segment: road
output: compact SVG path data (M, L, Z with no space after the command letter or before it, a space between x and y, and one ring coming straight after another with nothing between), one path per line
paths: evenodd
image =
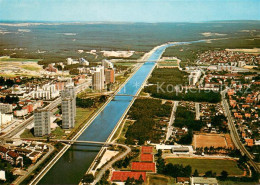
M102 177L109 168L117 161L122 159L126 156L131 152L131 148L125 145L117 144L117 145L125 148L126 150L122 153L117 156L112 160L105 165L106 166L102 166L101 170L98 173L95 178L95 181L92 183L95 184L100 181Z
M173 127L172 125L175 119L175 112L176 112L179 101L174 101L174 103L171 114L170 120L167 128L166 141L169 140L170 136L172 135Z
M199 106L200 104L196 102L195 104L196 116L196 120L199 120L200 118L200 107Z
M227 89L221 92L222 98L222 105L225 111L224 111L227 117L228 121L228 125L230 132L231 137L233 142L237 148L241 151L241 153L247 156L249 160L249 162L259 174L260 171L259 167L253 160L253 155L250 154L244 146L240 140L240 138L234 123L235 123L232 116L230 112L229 106L227 100L225 99L225 95L227 91Z

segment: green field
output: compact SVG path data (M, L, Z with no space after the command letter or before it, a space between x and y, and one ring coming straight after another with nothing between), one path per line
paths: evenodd
M213 173L216 172L218 176L223 170L227 171L229 175L242 175L243 173L243 171L239 168L238 167L236 162L234 161L228 160L224 160L216 159L218 160L212 159L199 159L181 158L174 158L170 159L166 159L167 163L177 164L181 164L185 166L189 164L192 168L193 172L197 169L199 173L199 174L203 174L207 171L210 171L210 169Z
M178 66L178 63L176 62L161 62L160 61L159 66Z
M157 174L155 175L153 174L149 174L147 178L147 184L154 185L167 185L174 184L174 179L171 177Z
M41 69L42 68L32 65L23 65L22 68L26 70L35 71L40 71Z
M27 62L25 61L33 62L37 62L43 59L33 59L19 58L11 58L5 57L7 58L4 57L2 58L0 58L0 61L7 61L22 62Z

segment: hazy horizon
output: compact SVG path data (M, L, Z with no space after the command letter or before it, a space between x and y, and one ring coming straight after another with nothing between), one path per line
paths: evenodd
M157 0L105 0L65 0L67 1L59 0L54 1L48 0L25 0L21 1L17 0L0 0L0 21L38 22L113 22L154 23L193 22L225 21L248 20L260 20L260 16L259 12L260 6L260 1L256 0L235 0L163 0L165 1Z

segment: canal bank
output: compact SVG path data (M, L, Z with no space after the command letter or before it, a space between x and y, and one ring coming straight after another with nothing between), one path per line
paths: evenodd
M156 48L151 54L146 63L142 65L139 69L132 77L123 87L118 93L118 94L127 96L115 96L97 116L78 138L78 140L99 141L105 142L109 138L111 134L133 100L135 95L140 89L155 65L155 61L157 61L167 46L171 46L183 44L188 44L193 42L182 42L180 43L167 44ZM78 184L80 180L92 163L102 147L94 146L83 144L75 144L70 147L55 164L42 179L38 184Z
M58 153L40 172L30 183L30 185L38 184L39 182L43 177L54 165L63 155L70 147L70 145L66 144L64 144L64 146ZM71 140L77 140L79 137L84 131L92 122L106 106L114 97L112 95L105 103L105 104L101 106L98 110L89 120L80 130ZM140 66L136 66L134 71L128 78L114 93L115 94L117 94L122 88L131 78L141 66L141 65L137 64ZM145 55L144 56L145 58Z

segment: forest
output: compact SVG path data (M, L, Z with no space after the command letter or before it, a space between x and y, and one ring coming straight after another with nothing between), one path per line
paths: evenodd
M140 144L144 144L145 141L150 140L156 142L158 142L161 137L162 132L160 129L156 129L157 123L157 122L156 118L165 117L169 117L170 115L171 110L171 106L166 104L162 104L160 100L148 99L137 99L131 108L129 112L129 117L136 121L131 125L130 125L126 133L126 144L135 144L136 140Z
M204 102L215 103L220 102L221 98L221 96L219 92L212 91L194 90L189 90L186 92L167 92L165 88L164 91L162 91L155 85L154 85L152 86L145 87L144 92L149 93L150 93L152 97L166 99L171 100L175 100L182 101L180 100L187 101Z

